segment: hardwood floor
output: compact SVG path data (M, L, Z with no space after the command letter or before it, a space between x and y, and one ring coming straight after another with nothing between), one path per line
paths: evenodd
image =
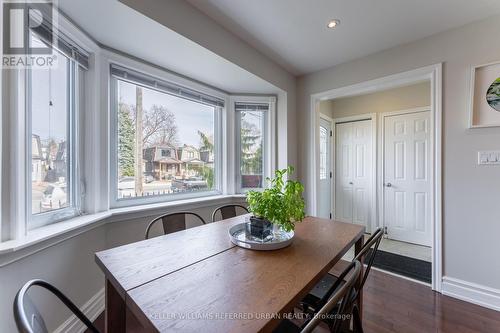
M433 292L429 287L378 271L371 271L365 286L364 311L363 323L365 332L387 333L385 332L410 333L436 332L443 333L463 333L482 332L489 333L500 332L500 312L494 311Z
M372 270L365 285L364 298L364 310L363 325L366 333L489 333L500 333L500 312L494 311L433 292L429 287L378 271ZM96 321L97 328L104 332L104 319L102 314ZM324 329L320 328L317 332L328 332Z

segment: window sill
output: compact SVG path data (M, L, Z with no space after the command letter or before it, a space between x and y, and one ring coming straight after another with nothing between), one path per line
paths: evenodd
M233 199L244 199L243 195L217 195L213 196L167 202L111 209L105 212L103 212L76 217L32 230L24 237L20 239L0 242L0 268L32 254L59 243L67 239L107 223L111 223L155 215L163 213L166 208L193 209L214 205L223 204Z

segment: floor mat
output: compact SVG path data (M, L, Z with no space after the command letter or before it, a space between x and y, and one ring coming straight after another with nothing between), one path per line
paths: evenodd
M432 264L429 262L404 256L384 251L378 250L373 263L373 267L385 270L427 283L432 283Z

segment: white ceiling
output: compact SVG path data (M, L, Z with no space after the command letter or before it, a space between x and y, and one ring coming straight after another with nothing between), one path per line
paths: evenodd
M269 83L186 38L115 0L58 0L59 6L62 11L96 40L100 43L176 72L226 91L234 93L277 93L278 89Z
M247 42L294 74L302 74L320 70L328 67L409 42L500 13L500 0L495 0L187 0L192 4ZM335 30L327 29L326 24L333 18L340 19L341 23Z

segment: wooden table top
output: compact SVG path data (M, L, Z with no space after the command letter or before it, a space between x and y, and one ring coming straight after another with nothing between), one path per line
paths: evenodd
M126 291L190 265L196 262L217 254L235 246L229 239L227 230L233 225L242 222L242 216L209 224L125 245L96 253L96 262L119 293L124 296Z
M270 331L278 323L268 315L290 312L294 306L364 234L364 227L330 220L308 217L296 227L294 241L288 248L274 251L253 251L236 247L229 241L228 230L231 225L244 221L244 216L235 218L140 242L101 252L96 255L97 261L103 269L107 278L125 292L125 303L134 315L147 330L163 332L172 331L247 332Z

